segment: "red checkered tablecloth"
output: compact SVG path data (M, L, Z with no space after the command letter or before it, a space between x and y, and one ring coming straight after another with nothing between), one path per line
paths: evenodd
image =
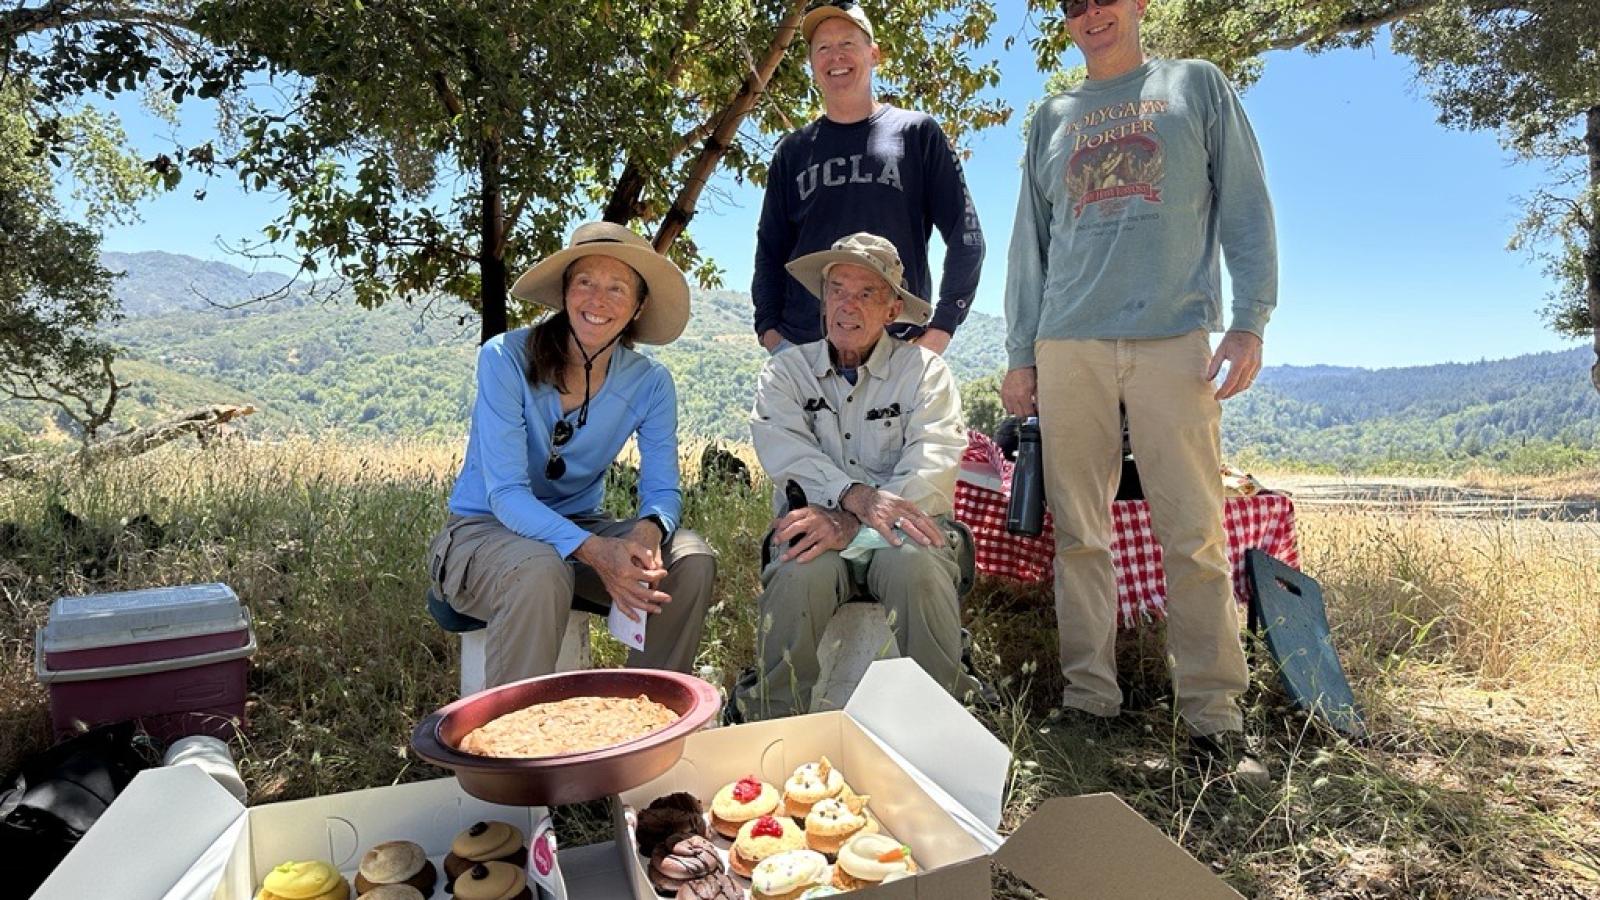
M1042 535L1035 538L1012 535L1005 530L1012 465L988 436L969 430L969 447L965 450L955 494L955 516L973 531L978 571L1028 582L1039 582L1051 577L1054 552L1053 522L1047 511ZM1112 549L1117 576L1120 626L1126 629L1164 615L1165 587L1161 548L1153 536L1148 504L1145 500L1116 501L1111 507L1115 532ZM1255 546L1292 566L1299 567L1294 521L1294 507L1289 497L1279 494L1227 497L1224 518L1236 599L1243 604L1248 598L1244 567L1244 550Z

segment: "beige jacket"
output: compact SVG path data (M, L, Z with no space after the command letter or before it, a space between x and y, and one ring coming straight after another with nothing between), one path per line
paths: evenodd
M951 514L960 458L967 444L958 391L949 367L938 354L884 335L859 370L855 386L836 372L825 340L786 349L768 360L759 378L751 422L753 443L761 464L775 486L774 512L787 511L783 488L791 478L803 489L809 503L833 509L851 484L858 482L892 492L917 504L927 515Z

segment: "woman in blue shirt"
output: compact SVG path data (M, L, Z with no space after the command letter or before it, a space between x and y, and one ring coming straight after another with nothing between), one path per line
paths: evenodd
M600 222L580 226L567 247L538 263L513 285L512 296L556 311L535 326L498 335L482 345L477 362L477 391L464 463L449 500L450 518L430 546L429 562L435 590L458 612L487 622L485 678L488 687L552 672L575 598L603 606L616 605L635 622L649 617L644 651L630 650L627 665L688 671L693 663L713 587L716 559L707 543L680 525L675 387L665 367L631 349L634 341L664 346L680 336L689 316L688 287L682 272L641 237L623 226ZM600 510L606 472L629 438L636 436L640 456L639 509L634 518L615 521Z

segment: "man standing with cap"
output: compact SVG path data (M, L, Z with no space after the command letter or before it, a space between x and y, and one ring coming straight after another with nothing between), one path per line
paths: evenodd
M1199 759L1221 761L1255 780L1267 774L1243 746L1239 696L1249 683L1226 552L1220 467L1220 401L1247 389L1261 367L1263 330L1277 300L1277 260L1273 216L1256 139L1235 92L1217 67L1199 60L1146 60L1138 31L1148 0L1064 0L1067 29L1088 63L1085 82L1039 106L1029 134L1005 290L1010 368L1001 391L1008 413L1040 416L1047 496L1056 528L1055 592L1066 709L1097 722L1119 715L1121 703L1114 658L1117 605L1110 512L1122 453L1119 402L1126 407L1129 436L1163 556L1168 591L1166 640L1177 707ZM1213 353L1207 333L1222 330L1220 264L1225 252L1234 294L1230 327ZM1219 388L1213 382L1226 364L1227 376Z
M769 352L822 338L822 323L816 298L784 270L795 257L827 249L842 235L866 231L890 239L904 262L907 286L915 297L933 296L927 246L934 226L940 230L946 249L938 309L930 318L899 326L897 333L941 354L968 312L977 287L985 245L958 160L944 132L930 116L880 103L873 94L873 71L881 56L869 18L855 0L837 0L810 8L801 24L813 74L823 99L824 116L781 140L772 159L758 230L752 289L757 337Z
M743 717L768 718L807 711L820 671L818 644L832 614L861 587L884 605L899 648L957 698L983 689L962 667L957 558L949 524L959 460L966 445L956 384L946 363L931 350L900 341L884 331L892 321L926 321L929 305L906 289L899 257L888 239L862 232L839 239L832 248L791 261L786 269L822 302L827 338L783 351L769 359L759 379L752 417L752 441L764 469L776 487L770 563L765 567L758 616L758 672L740 684L734 698ZM791 509L785 488L792 481L810 503Z

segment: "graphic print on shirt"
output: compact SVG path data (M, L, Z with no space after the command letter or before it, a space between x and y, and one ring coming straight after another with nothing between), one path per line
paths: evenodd
M1087 207L1095 205L1101 219L1119 216L1135 198L1153 204L1161 203L1161 183L1165 173L1164 153L1155 122L1149 117L1167 112L1167 100L1145 100L1111 104L1086 114L1065 127L1072 143L1065 171L1066 188L1074 219L1080 217Z
M805 202L820 185L826 187L838 187L853 184L883 184L903 192L899 169L899 160L893 157L880 158L863 154L853 154L847 157L834 157L818 163L812 163L795 176L800 199Z

